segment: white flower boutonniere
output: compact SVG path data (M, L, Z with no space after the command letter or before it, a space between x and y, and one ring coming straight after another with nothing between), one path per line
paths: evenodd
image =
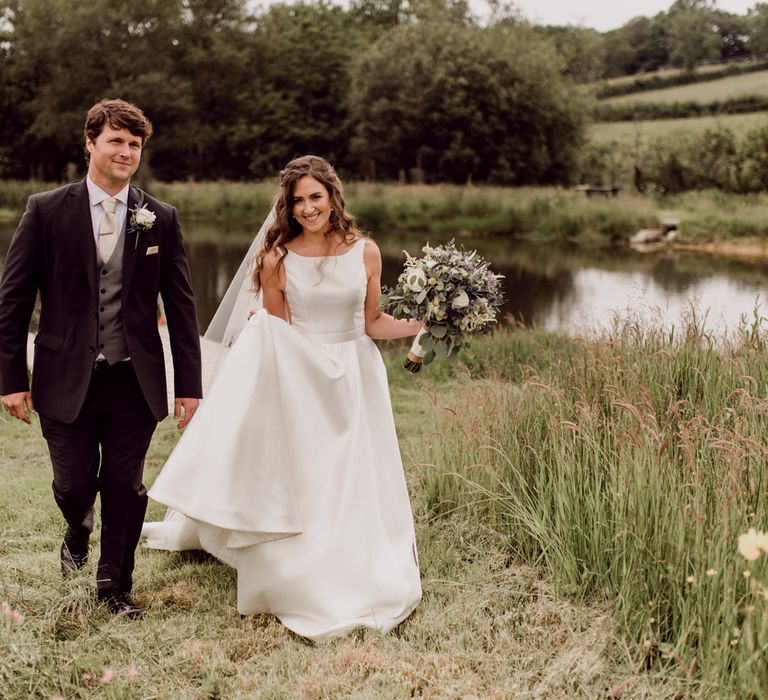
M151 229L156 219L156 214L147 208L147 205L143 203L144 193L141 191L141 198L139 203L131 210L131 217L129 221L130 227L128 231L135 234L135 243L134 248L136 249L138 245L139 235L142 231L147 231Z

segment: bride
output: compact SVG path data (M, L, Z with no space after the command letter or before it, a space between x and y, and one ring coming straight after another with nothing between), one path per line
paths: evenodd
M397 320L379 311L381 256L375 243L360 233L346 210L341 183L331 165L317 156L305 156L292 161L284 168L272 215L251 248L255 255L251 279L235 280L221 308L211 325L225 345L238 335L198 411L149 492L150 497L170 507L164 522L144 524L147 546L165 550L203 549L237 569L237 606L240 614L273 613L291 631L321 643L361 626L387 631L405 619L420 602L421 590L412 514L396 437L384 363L372 339L391 339L416 335L419 322ZM264 305L243 324L254 295L257 290Z

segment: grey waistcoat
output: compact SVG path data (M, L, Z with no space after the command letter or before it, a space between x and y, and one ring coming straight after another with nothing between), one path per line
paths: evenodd
M99 357L103 355L110 365L127 358L129 354L123 330L121 307L122 277L123 246L125 231L124 229L112 254L106 264L102 264L101 260L97 253L98 316L97 337L97 345Z

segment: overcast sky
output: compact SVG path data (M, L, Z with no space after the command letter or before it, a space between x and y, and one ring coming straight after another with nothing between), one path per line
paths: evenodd
M674 0L513 0L530 22L542 24L573 24L593 28L601 32L620 27L633 17L641 15L651 17L659 12L668 10ZM760 0L718 0L716 8L742 16Z

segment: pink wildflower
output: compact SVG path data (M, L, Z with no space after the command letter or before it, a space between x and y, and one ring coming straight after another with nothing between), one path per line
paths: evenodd
M112 669L107 666L104 671L102 676L100 680L101 683L106 684L111 683L114 677L114 673Z
M135 664L132 663L129 668L127 672L127 676L130 681L134 681L138 676L138 671L135 665Z
M15 610L12 614L13 620L14 622L19 624L23 622L24 621L24 617L23 613L16 611Z
M0 611L5 615L9 615L11 612L11 607L7 601L3 601L0 605Z

